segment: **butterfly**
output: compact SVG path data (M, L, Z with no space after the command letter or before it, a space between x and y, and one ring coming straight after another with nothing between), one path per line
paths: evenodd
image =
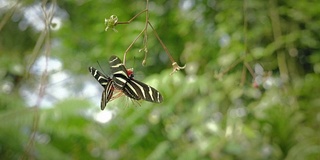
M145 100L150 102L159 103L163 102L163 98L159 91L148 85L133 78L134 76L132 69L126 69L121 60L116 56L111 56L109 60L110 68L113 76L111 78L105 75L93 67L89 67L89 70L92 75L101 85L105 89L102 93L101 104L101 110L103 110L108 102L123 95L123 94L134 100ZM116 92L116 95L113 93Z
M116 56L111 56L109 60L110 68L113 75L112 80L113 80L113 84L115 88L120 90L127 96L135 100L140 100L140 99L156 103L161 103L163 100L163 98L159 91L148 85L133 78L133 74L128 74L127 70L121 60Z

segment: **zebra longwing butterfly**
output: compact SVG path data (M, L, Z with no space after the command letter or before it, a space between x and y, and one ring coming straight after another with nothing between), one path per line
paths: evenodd
M117 89L122 90L123 93L127 96L135 100L139 100L142 99L150 102L161 103L163 100L162 95L157 90L150 86L134 79L133 78L133 74L128 74L127 70L121 60L116 56L111 56L109 60L111 71L113 75L112 79L113 81L113 86Z
M104 89L103 93L102 91L101 106L101 110L104 110L105 107L108 102L123 95L122 91L114 88L114 83L112 79L108 76L105 75L93 67L89 67L89 70L92 75L100 84ZM132 69L128 69L127 72L128 75L133 77L133 71ZM114 93L115 91L115 95Z

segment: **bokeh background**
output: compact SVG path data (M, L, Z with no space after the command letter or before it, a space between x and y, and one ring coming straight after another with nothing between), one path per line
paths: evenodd
M148 53L146 65L141 65L145 54L138 50L144 47L142 37L135 43L128 53L126 65L134 68L135 78L156 88L162 93L164 100L161 104L133 101L123 96L109 103L104 111L100 111L100 98L103 89L88 71L88 67L92 66L110 75L108 60L111 55L116 55L122 58L126 49L143 29L145 24L145 13L141 15L129 24L116 26L117 32L111 30L105 31L104 19L114 15L118 16L119 21L126 21L146 8L146 1L108 0L93 1L87 0L40 1L35 0L0 0L0 159L106 159L110 160L125 159L178 159L199 160L214 159L221 160L242 159L267 160L271 159L304 160L320 160L320 8L319 1L273 0L258 1L254 0L178 0L174 1L158 0L149 2L149 19L173 57L182 66L187 65L185 69L171 75L172 69L171 62L149 26L148 31Z

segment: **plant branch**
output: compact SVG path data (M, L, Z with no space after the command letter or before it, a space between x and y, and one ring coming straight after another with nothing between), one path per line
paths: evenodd
M247 52L247 35L246 37L247 33L247 18L246 14L247 8L247 4L246 0L243 0L243 19L244 27L243 25L244 45L244 55L246 58ZM240 85L243 86L245 84L246 78L246 68L248 65L244 58L243 64L244 63L242 70L242 73Z
M116 24L114 25L123 24L129 24L136 18L143 13L148 11L148 9L144 9L146 10L143 10L134 16L134 17L127 21L123 22L116 22Z
M276 0L269 0L270 10L270 16L272 27L275 43L278 43L282 36L280 20L279 15L276 4L277 4ZM282 51L277 51L277 58L280 75L282 82L284 83L288 82L289 77L288 73L288 69L286 60L286 56L284 52Z
M118 22L118 20L117 16L113 15L111 15L109 19L105 19L105 23L106 27L105 31L106 31L110 28L117 32L117 30L115 30L115 26L119 24L130 24L135 18L139 16L143 13L146 12L146 17L145 26L144 28L133 41L129 46L124 53L123 63L125 66L126 60L126 58L127 54L132 47L135 42L140 38L143 33L144 33L143 45L143 49L140 49L139 52L142 51L146 52L143 60L142 65L145 65L148 51L147 46L148 37L147 34L148 27L149 25L152 29L154 34L158 40L168 56L171 62L172 62L173 70L172 74L175 72L185 68L186 66L187 65L180 67L174 60L164 43L163 43L161 39L152 25L149 21L149 14L148 10L149 0L146 0L146 8L142 11L137 14L129 20L124 22Z
M148 27L149 15L148 8L149 0L146 0L146 10L147 8L146 14L145 29L144 33L143 46L144 44L143 50L145 54L144 58L142 62L142 65L145 65L146 64L146 60L148 52L147 46L148 38L147 31Z
M7 12L3 18L0 23L0 32L2 29L9 19L13 14L18 6L18 5L20 2L20 0L16 1L16 2L11 9Z
M182 67L177 64L171 55L169 51L165 45L162 41L158 34L150 22L148 21L149 26L151 27L155 36L158 40L161 45L165 51L171 62L173 67L173 72L170 74L174 74L173 73L180 70L181 69L183 69L187 66L185 65Z
M145 30L144 28L139 34L129 46L124 53L123 64L125 65L126 60L126 56L128 52L136 41L137 41Z
M43 32L38 39L42 39L44 36L45 42L44 46L45 50L45 65L44 70L41 76L41 78L38 96L35 106L33 107L34 111L34 114L32 128L30 137L23 156L22 155L21 159L30 159L30 156L32 156L32 151L34 147L35 140L39 125L40 114L39 111L39 107L45 94L47 80L48 74L48 62L51 51L50 32L50 25L53 17L54 9L56 4L56 0L54 0L50 7L49 11L47 13L46 7L47 1L45 0L42 3L42 10L44 17L45 28L44 28ZM34 48L39 47L39 46L34 46L36 47ZM40 47L41 48L42 44Z

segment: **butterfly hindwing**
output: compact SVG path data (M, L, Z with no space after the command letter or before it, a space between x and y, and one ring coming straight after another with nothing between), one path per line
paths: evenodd
M114 92L113 83L114 82L110 81L111 82L106 85L105 86L103 93L102 91L101 106L101 110L105 110L103 109L105 108L107 103L111 100L112 97Z
M131 80L128 80L126 84L123 88L123 91L125 95L135 100L140 100L141 98L138 92L129 82Z
M162 96L159 91L158 91L152 87L144 83L134 79L130 79L132 80L128 81L128 85L132 86L132 88L134 88L136 94L142 99L150 102L161 103L163 100ZM130 88L131 90L131 87Z

